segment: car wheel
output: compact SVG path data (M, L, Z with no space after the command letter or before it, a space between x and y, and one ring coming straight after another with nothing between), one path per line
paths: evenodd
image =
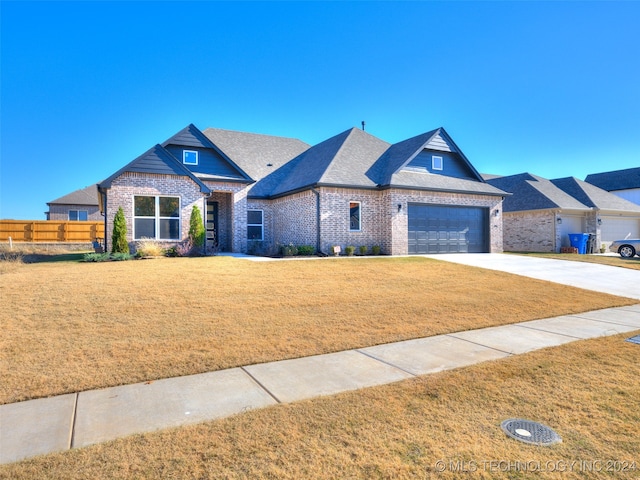
M624 245L619 248L618 252L622 258L632 258L636 253L636 252L633 246L629 245Z

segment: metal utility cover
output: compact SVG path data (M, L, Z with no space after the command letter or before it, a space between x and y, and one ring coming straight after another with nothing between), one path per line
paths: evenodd
M550 445L562 442L561 437L550 428L537 422L523 419L509 419L502 422L501 427L506 434L512 438L526 443L538 445Z

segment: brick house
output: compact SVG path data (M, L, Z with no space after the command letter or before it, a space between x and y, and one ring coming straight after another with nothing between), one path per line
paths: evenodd
M604 243L607 247L614 240L629 237L636 238L640 232L640 207L626 200L586 182L573 177L550 180L528 173L507 176L498 176L484 175L489 184L512 194L503 202L504 251L560 252L562 247L570 247L569 233L587 233L594 236L593 245L596 250Z
M99 206L97 185L94 184L84 188L70 193L52 201L47 203L49 209L45 214L47 220L66 221L101 221L103 218L100 212Z
M636 204L640 206L640 166L634 168L598 173L588 175L585 179L585 181L618 196Z
M276 253L280 245L309 245L326 254L335 246L380 246L383 253L392 255L447 252L502 252L502 202L505 192L485 182L444 129L440 128L392 145L359 129L352 128L314 146L295 139L209 128L201 131L190 125L166 141L153 147L99 184L101 210L105 215L106 241L110 243L114 215L119 207L123 208L127 221L128 239L134 250L137 239L149 238L164 242L179 242L187 237L192 207L197 205L204 214L208 253L214 250L262 254Z

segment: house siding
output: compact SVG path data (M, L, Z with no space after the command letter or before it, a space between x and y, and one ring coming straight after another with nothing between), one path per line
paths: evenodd
M47 214L47 220L64 221L68 221L69 210L78 210L87 211L88 217L88 221L101 221L103 218L97 205L78 205L70 204L66 205L58 204L50 204Z

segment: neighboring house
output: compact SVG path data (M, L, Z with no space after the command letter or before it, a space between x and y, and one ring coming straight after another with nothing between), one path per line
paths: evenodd
M609 192L636 204L640 205L640 167L600 173L588 175L585 180L587 182Z
M502 202L505 192L485 182L447 133L441 128L392 145L355 127L311 147L300 140L210 128L201 132L192 124L161 144L153 147L99 184L108 242L110 242L114 215L121 206L127 219L128 239L134 249L136 241L146 238L169 242L179 242L187 237L192 208L197 205L202 210L207 234L207 250L259 253L275 253L280 245L312 245L322 252L330 253L333 246L378 246L387 254L454 252L502 252Z
M45 213L47 220L68 221L66 220L79 221L102 221L103 219L99 207L97 184L82 188L57 199L47 203L49 211Z
M623 238L627 235L637 235L640 227L640 207L583 181L572 177L550 180L528 173L502 177L484 176L489 183L513 195L504 199L503 208L504 250L511 251L559 252L561 248L570 246L569 233L587 233L595 235L595 244L597 248L618 238Z

